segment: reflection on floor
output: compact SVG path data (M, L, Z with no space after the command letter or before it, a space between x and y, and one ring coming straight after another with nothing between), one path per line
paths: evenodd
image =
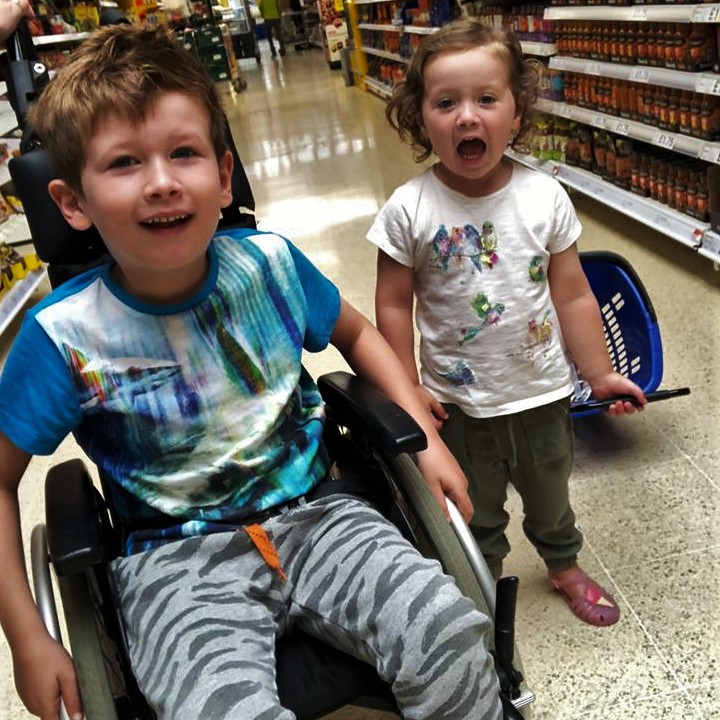
M581 249L611 249L626 256L644 280L656 309L664 338L665 386L691 385L692 396L650 406L643 416L615 421L598 416L577 422L577 464L571 488L575 509L586 540L581 563L618 597L624 613L619 624L609 629L594 629L577 621L546 582L541 564L522 535L517 497L510 499L512 551L505 572L521 576L517 633L529 683L536 693L535 720L572 720L596 716L611 720L710 720L719 718L720 608L720 273L691 251L583 197L573 196L584 226ZM358 89L345 87L341 73L330 71L319 50L291 51L283 59L271 60L264 42L262 63L240 62L249 89L239 95L226 90L227 108L237 143L255 192L260 227L286 234L333 279L349 301L372 318L375 255L364 236L374 214L393 189L420 169L384 122L382 101ZM35 459L22 489L26 534L41 515L40 485L48 459ZM7 648L0 642L1 679L0 718L23 720L29 717L15 700ZM345 366L334 350L306 358L312 374ZM376 720L389 716L362 709L345 709L332 715L333 720ZM12 337L12 329L0 339L5 350ZM69 441L62 452L75 452Z

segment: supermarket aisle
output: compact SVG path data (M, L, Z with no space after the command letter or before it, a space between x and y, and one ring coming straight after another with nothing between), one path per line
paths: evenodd
M581 249L607 248L625 254L643 278L658 313L665 346L665 386L691 385L693 395L650 407L643 416L614 422L598 416L577 422L577 466L570 490L587 540L581 562L618 597L624 614L618 626L595 629L577 622L548 585L540 564L521 534L517 497L511 499L513 549L505 570L521 577L517 630L529 683L537 695L535 720L572 720L589 717L628 720L644 717L668 720L711 720L719 718L720 606L720 376L720 278L707 260L580 196L574 196L585 228ZM382 101L357 89L345 87L340 73L329 71L319 51L292 51L283 60L240 63L249 88L239 95L227 94L228 112L239 149L255 191L260 227L286 234L340 286L347 299L372 317L375 251L363 237L375 213L393 188L419 170L384 122ZM41 515L41 483L48 459L35 459L22 489L26 535ZM0 640L0 720L29 719L15 699L7 650ZM334 350L306 359L312 374L344 366ZM333 720L378 720L383 716L369 711L346 710L333 714ZM6 349L10 334L0 338L0 350ZM65 455L75 451L70 441L62 447Z

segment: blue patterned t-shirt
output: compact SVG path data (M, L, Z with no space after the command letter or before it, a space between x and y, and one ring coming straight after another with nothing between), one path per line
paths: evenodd
M326 347L339 312L339 291L285 238L253 231L234 231L216 236L209 249L210 272L203 288L192 299L175 306L153 305L133 299L114 281L109 264L90 271L58 288L28 313L0 381L0 430L19 447L32 454L49 454L71 431L87 455L119 489L116 500L118 514L145 514L148 509L178 518L178 525L159 533L143 532L142 547L152 546L162 536L184 536L212 532L217 524L231 524L307 492L325 475L327 462L320 446L325 412L317 387L301 365L302 348L315 352ZM25 387L22 404L11 401L18 386Z

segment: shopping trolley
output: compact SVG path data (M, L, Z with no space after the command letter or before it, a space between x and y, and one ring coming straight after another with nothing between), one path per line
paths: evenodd
M663 377L663 354L661 337L656 314L650 298L641 280L632 266L624 257L610 251L588 251L580 253L581 265L600 307L606 344L614 369L634 382L642 389L649 401L659 400L690 393L689 388L657 391ZM576 394L572 404L573 417L581 417L599 412L619 398L597 401Z

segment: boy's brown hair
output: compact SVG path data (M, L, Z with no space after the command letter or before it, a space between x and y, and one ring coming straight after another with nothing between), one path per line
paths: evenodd
M141 123L159 94L165 92L182 92L198 99L209 112L211 138L216 155L219 159L227 149L224 132L225 114L215 86L197 57L187 51L179 41L164 29L144 29L123 24L102 28L83 42L46 88L28 114L28 120L50 155L55 173L76 192L82 194L80 178L88 142L93 135L99 122L109 115L119 115L132 124Z
M525 59L519 42L511 31L487 26L476 18L462 18L445 25L433 34L424 36L408 65L405 79L396 86L393 96L385 108L385 114L388 121L403 141L408 141L415 151L416 162L425 161L432 153L431 143L423 132L422 105L424 94L423 74L427 62L437 54L449 52L461 52L481 47L490 47L508 64L509 84L515 102L517 114L527 123L530 110L536 99L539 80L538 63Z

